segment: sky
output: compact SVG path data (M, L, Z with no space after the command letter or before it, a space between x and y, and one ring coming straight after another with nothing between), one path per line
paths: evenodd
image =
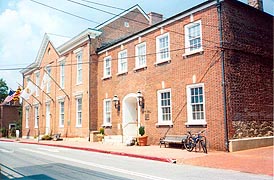
M6 82L9 88L14 90L18 87L18 83L22 85L22 75L17 68L23 68L34 62L43 39L45 33L48 33L55 47L57 47L67 40L75 36L88 28L93 28L114 16L109 14L74 3L72 1L85 4L114 14L118 14L127 9L137 4L147 13L152 12L163 14L164 19L168 18L201 3L206 0L120 0L0 0L0 78L3 78ZM264 7L264 11L270 14L274 15L274 0L263 0ZM39 2L84 18L89 19L86 20L69 15L34 2ZM115 9L95 4L93 2L115 7L121 9ZM246 4L247 0L240 0Z

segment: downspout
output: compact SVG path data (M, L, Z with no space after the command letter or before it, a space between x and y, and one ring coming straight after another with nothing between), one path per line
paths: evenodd
M91 84L90 86L91 82L90 84L91 76L91 71L90 73L91 69L90 70L91 63L90 65L91 59L91 38L89 34L88 36L89 42L88 49L89 47L88 56L89 60L88 58L89 65L88 63L89 70L88 72L89 74L88 85L89 83L88 88L88 107L89 111L88 126L88 140L90 143L90 130L91 132L90 127L91 114L90 103L90 94Z
M227 152L229 152L229 145L228 132L227 115L227 109L226 96L226 92L225 75L225 66L224 55L223 40L223 36L222 19L222 10L220 0L217 0L217 4L218 18L218 23L220 35L220 43L221 55L221 59L222 77L222 85L223 103L224 112L223 113L224 117L224 121L225 137L225 147Z

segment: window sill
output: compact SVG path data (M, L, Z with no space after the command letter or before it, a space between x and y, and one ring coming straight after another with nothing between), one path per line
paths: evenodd
M204 50L202 49L197 49L199 50L189 51L188 51L182 55L184 59L185 59L192 55L199 54L200 54L200 55L204 53Z
M128 74L127 70L126 72L122 72L115 74L118 76L127 75Z
M166 59L168 60L156 61L154 64L154 66L157 66L165 64L170 64L171 63L171 59Z
M106 77L102 77L101 80L105 80L110 79L113 77L111 76L104 76Z
M76 128L82 128L82 125L76 125Z
M147 69L147 66L143 66L141 67L137 67L132 70L135 72L137 72L138 71Z
M105 128L111 128L112 126L112 124L102 124L101 126Z
M64 128L64 124L63 126L59 126L59 128Z
M188 127L191 126L205 126L208 124L205 122L200 122L202 121L198 122L188 122L184 124Z
M81 83L77 83L76 86L84 84L82 82Z
M173 123L156 123L156 127L158 128L159 127L173 127Z

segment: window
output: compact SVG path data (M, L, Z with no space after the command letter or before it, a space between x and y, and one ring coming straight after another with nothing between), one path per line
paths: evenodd
M202 51L202 36L201 21L197 21L195 22L194 22L185 26L185 50L186 54L190 54Z
M61 62L60 63L60 86L63 90L65 83L65 62L63 61Z
M82 59L82 53L78 53L76 56L77 60L77 75L76 80L77 78L77 84L81 84L82 82L82 62L83 64Z
M172 117L171 100L171 89L166 89L164 90L159 90L157 94L158 98L158 125L172 125Z
M29 107L26 107L26 115L25 113L26 121L25 128L29 128Z
M50 93L51 82L49 81L48 80L46 87L46 92L49 93ZM46 66L46 70L49 76L51 76L51 67L48 66L47 68Z
M135 65L136 69L146 67L146 44L145 42L137 45L136 46L135 50L136 54L136 60Z
M127 50L122 50L124 51L120 51L118 54L118 74L126 73L127 71Z
M111 99L105 99L104 102L104 120L103 124L104 122L103 126L111 126Z
M110 77L111 75L111 57L109 56L105 58L104 59L104 77Z
M35 82L38 86L40 83L40 74L38 71L35 75ZM39 89L37 85L35 90L36 92L36 96L39 96Z
M38 116L39 108L40 107L36 106L34 108L34 117L35 121L34 124L34 128L38 128L38 125L39 121L38 123L39 117Z
M60 127L64 127L64 102L62 101L60 102L59 103L59 125Z
M156 58L157 56L156 61L156 63L159 63L164 62L170 60L170 52L169 52L170 50L169 45L170 47L169 33L164 33L166 34L161 35L156 38L156 54L157 52Z
M77 112L76 117L76 127L82 127L82 97L80 97L76 99L76 114Z
M205 115L205 105L204 88L204 84L202 83L200 84L188 85L187 88L187 111L188 119L187 124L199 125L203 125L206 124Z

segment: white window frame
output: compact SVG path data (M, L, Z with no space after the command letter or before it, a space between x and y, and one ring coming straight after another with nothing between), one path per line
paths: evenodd
M82 51L76 54L77 64L76 80L76 84L79 85L77 84L82 84L83 72L82 64L83 62L83 56Z
M25 128L29 128L29 116L30 108L28 106L24 109L26 109L25 118L26 118L25 121Z
M37 105L35 106L34 107L34 128L38 129L36 128L38 128L38 122L39 124L38 119L37 117L39 116L39 106Z
M199 20L194 22L193 22L189 24L185 25L184 29L185 31L185 55L188 55L196 53L203 51L202 40L202 27L201 20ZM199 48L193 49L191 49L190 44L190 40L191 40L189 36L189 29L190 29L196 26L198 23L200 27L199 31L200 33L200 35L194 38L199 38L200 40L200 44Z
M62 127L60 128L64 127L64 120L65 114L65 110L64 107L65 109L65 105L64 101L59 101L59 127Z
M206 104L205 100L205 96L204 83L200 83L198 84L194 84L188 85L186 86L187 96L187 121L186 125L206 125L206 109L205 104ZM198 88L202 87L202 94L203 100L202 98L202 103L192 103L191 100L191 89ZM196 104L202 104L203 106L203 116L204 118L199 120L197 119L193 119L193 113L192 106ZM198 93L199 95L199 92Z
M50 93L51 87L51 81L48 81L46 87L46 93ZM49 66L47 66L46 69L47 72L49 76L52 76L51 75L51 67ZM45 71L45 73L46 73L46 72ZM49 78L50 78L51 77L49 77Z
M63 90L65 86L65 61L61 61L60 64L60 86Z
M112 115L111 117L112 109L112 103L111 99L104 99L103 104L103 125L101 126L112 126ZM109 117L109 123L107 119L107 118ZM109 105L108 109L107 110L107 105Z
M169 32L166 33L161 35L157 37L156 38L156 64L165 62L170 60L171 59L170 50L170 37ZM167 37L168 39L168 46L163 48L160 47L160 41L165 38ZM162 59L161 55L166 52L167 53L167 57L163 58ZM160 52L164 49L166 49L167 47L167 51L163 52Z
M146 42L142 42L144 43L137 44L135 47L135 69L138 69L143 68L147 66L146 61ZM140 48L143 47L144 47L144 51L143 52L141 51L140 53ZM142 64L140 64L140 62L145 62Z
M35 75L35 81L36 85L41 85L40 84L40 72L36 72ZM36 86L36 91L35 89L36 93L36 96L39 96L39 90L38 86Z
M157 91L158 107L158 121L157 125L173 125L172 116L172 99L171 88L167 88L169 89L165 89L159 90ZM170 114L170 120L166 121L167 120L163 120L163 107L161 102L162 102L161 94L163 93L167 93L168 91L170 94L170 105L164 106L168 108L169 106Z
M111 77L111 63L112 59L111 56L108 56L104 58L104 78L108 78ZM107 64L107 60L109 60L109 63L107 67Z
M124 50L123 50L119 52L118 53L118 74L122 74L127 72L128 71L128 67L127 54L127 49L126 49ZM122 69L123 65L124 63L125 65L125 69ZM125 57L122 57L122 56L125 52Z
M82 96L78 96L80 97L76 97L76 127L82 127L83 112L83 100ZM81 100L81 109L79 109L79 100Z

